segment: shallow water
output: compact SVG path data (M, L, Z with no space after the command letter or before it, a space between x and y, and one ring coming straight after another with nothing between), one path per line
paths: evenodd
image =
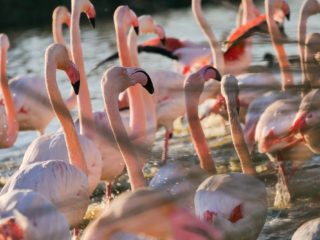
M41 74L43 70L44 53L45 49L52 41L50 28L37 28L29 30L8 32L11 44L8 56L8 74L12 76L28 73ZM268 219L259 239L290 239L295 229L304 221L319 216L320 208L317 197L300 197L294 201L289 209L283 210L269 209ZM94 67L97 62L114 52L116 44L113 23L109 21L100 21L98 16L96 29L91 29L88 23L82 24L82 45L84 50L85 64L87 72ZM183 38L195 41L204 41L204 37L193 19L190 9L168 11L154 16L157 22L164 27L168 36ZM38 134L34 132L20 132L16 144L9 149L0 150L0 177L4 178L11 175L18 166L27 147ZM205 13L219 40L223 38L234 26L236 14L230 7L209 5L205 7ZM102 74L106 67L102 67L89 75L88 80L94 110L100 110L104 107L101 99L100 82ZM195 158L192 145L186 137L180 137L176 133L177 137L173 139L170 155L171 159L178 157ZM159 56L142 54L141 59L142 65L146 70L155 69L172 69L172 62ZM213 152L221 166L229 166L225 169L230 168L229 160L237 158L231 144L227 144L222 148L218 146L212 146ZM285 24L286 32L291 39L296 39L296 27L301 0L290 0L289 3L291 7L291 21ZM265 52L273 52L269 42L267 42L260 37L255 37L253 49L253 62L259 64L264 64L261 60ZM311 17L308 26L309 32L319 31L319 17ZM68 94L70 88L65 81L65 76L59 72L60 87L64 95ZM319 167L318 162L319 157L314 157L303 171L307 171L311 169L316 171ZM272 206L274 194L274 181L266 181L269 190L270 206ZM286 48L289 55L297 55L297 44L288 44ZM57 120L53 120L45 132L52 132L59 127ZM265 157L257 157L257 165L265 165L267 162ZM157 158L161 142L159 137L155 149L154 158ZM215 128L214 130L207 129L207 132L214 131L212 135L224 134L223 130ZM232 169L240 169L236 161L231 161L235 163ZM300 76L297 72L295 78L297 82ZM69 37L66 29L65 35L68 42Z

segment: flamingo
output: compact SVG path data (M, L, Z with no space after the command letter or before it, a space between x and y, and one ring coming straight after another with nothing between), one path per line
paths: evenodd
M76 94L79 92L79 73L72 62L69 59L67 50L63 45L57 44L52 44L46 49L45 60L45 77L49 98L53 108L62 126L67 147L68 163L57 158L41 162L30 164L20 169L12 175L0 192L0 197L14 190L18 190L29 189L39 193L50 201L66 218L69 225L76 225L81 221L84 214L89 203L90 190L90 178L95 178L95 176L89 176L96 174L89 171L81 147L80 142L87 142L90 144L90 140L83 138L79 138L76 133L71 116L66 106L63 101L56 82L56 69L60 69L65 71L69 77ZM93 148L95 144L91 144L88 148Z
M178 61L179 65L179 73L184 75L192 71L192 65L202 66L211 63L210 46L205 43L196 43L186 40L182 40L171 37L162 38L158 37L146 41L138 47L139 52L149 52L158 53ZM230 65L239 65L244 66L243 61L243 56L248 54L245 50L246 47L242 40L250 36L256 31L265 31L266 27L266 16L258 14L251 0L243 1L244 10L241 16L243 15L240 26L230 35L226 41L224 56L224 60ZM277 12L273 17L282 23L285 16L289 19L290 13L288 6L284 4L283 8L284 14ZM114 54L97 64L96 68L107 62L116 58L118 54ZM247 67L249 63L247 57L246 64L247 64L245 68L240 68L234 72L230 73L239 73L239 69L242 69L241 72Z
M260 117L259 121L256 128L255 137L256 141L258 141L258 150L262 153L267 153L270 160L278 162L279 168L279 184L278 186L282 187L285 193L275 197L275 204L280 206L287 205L291 198L288 183L288 179L285 175L284 168L282 161L289 160L293 163L293 170L300 165L303 161L308 159L312 156L312 152L302 143L302 139L290 135L290 123L292 123L300 105L301 99L299 92L294 89L290 89L283 92L285 98L274 102L269 106L266 109ZM270 16L275 9L281 5L281 1L276 3L268 0L266 0L265 5L267 12L269 30L272 38L272 42L277 54L279 60L281 75L283 82L283 89L286 89L294 87L292 74L290 70L290 65L286 56L285 52L277 31L274 27L274 22ZM302 8L299 27L305 25L307 18L304 17L306 4L303 4ZM305 39L300 39L302 35L299 32L299 42L305 43ZM302 78L306 71L302 71ZM301 66L304 60L301 57ZM302 27L299 31L305 29Z
M255 139L255 130L258 122L261 115L266 109L270 105L278 100L288 98L288 93L275 91L264 94L264 96L256 98L249 107L245 122L245 130L246 141L252 151ZM304 43L306 38L306 25L308 17L316 13L317 6L314 4L318 4L314 1L306 0L303 4L301 8L300 15L298 30L298 38L300 43ZM305 50L304 44L300 44L299 47L300 59L301 65L301 69L304 74L302 76L302 84L307 88L311 85L316 86L316 82L311 80L307 81L306 76L308 76L308 71L304 68ZM316 63L315 65L311 72L316 71L317 67ZM312 74L309 78L311 78L316 74ZM281 84L285 87L285 81ZM283 57L281 57L280 60L281 62ZM309 60L306 61L309 62Z
M244 140L236 110L237 102L236 94L238 90L237 81L234 77L228 76L224 77L222 83L222 91L227 101L228 111L231 122L231 131L235 147L242 164L242 169L246 174L237 174L237 173L217 175L215 165L205 140L204 134L200 124L200 120L198 116L198 103L204 82L208 76L199 81L197 77L190 75L185 82L185 99L187 106L187 116L193 143L200 160L200 167L212 176L206 178L206 175L200 173L200 180L198 170L184 162L180 163L168 164L160 169L150 183L151 187L163 188L163 185L170 182L179 183L178 185L166 187L166 190L178 196L182 193L188 194L181 199L185 202L189 198L190 192L193 192L193 188L198 186L194 199L195 203L195 211L198 217L211 223L218 227L228 238L232 239L236 236L244 236L248 239L256 239L265 221L267 205L266 200L266 192L265 188L261 182L248 174L254 174L255 172L251 165L249 153L245 145ZM210 68L203 67L201 72L210 75ZM248 191L247 186L253 194L249 196L243 193ZM186 207L190 209L191 204L187 202ZM199 181L203 181L199 186L195 183ZM240 190L235 193L234 189ZM196 172L195 179L192 178ZM192 179L187 178L191 175Z
M50 240L65 240L70 239L69 226L66 219L63 214L61 214L53 204L39 193L29 190L13 190L1 196L0 201L0 216L1 220L0 227L0 239L14 239L37 240L47 239Z
M0 130L0 148L4 148L11 147L14 143L17 137L18 128L19 128L17 120L17 116L13 99L8 85L6 72L7 52L10 45L8 37L4 34L0 34L0 52L1 56L0 63L1 67L0 71L0 75L1 79L0 78L1 89L3 96L4 106L1 106L0 110L1 115Z
M43 77L28 74L30 75L21 75L9 80L9 88L12 94L16 113L16 118L18 122L19 131L37 130L41 136L44 134L45 129L54 116L54 114L51 108L47 106L49 101L48 98ZM64 42L61 31L61 26L65 23L67 24L69 20L67 10L60 7L53 13L53 24L52 28L54 41L64 44ZM75 95L71 94L66 101L68 108L71 109L75 106ZM3 108L4 100L2 96L0 98L0 107ZM32 86L37 86L37 90L35 91ZM12 139L8 140L12 142Z

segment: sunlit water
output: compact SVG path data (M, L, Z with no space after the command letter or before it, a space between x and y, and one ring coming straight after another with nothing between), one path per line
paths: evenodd
M37 28L32 30L8 32L11 44L8 56L8 75L14 76L28 72L39 75L43 74L44 49L52 42L51 28ZM295 229L304 221L319 216L320 208L318 201L315 197L304 196L293 200L292 206L288 209L279 211L270 207L268 217L267 221L259 239L290 239ZM114 27L111 21L101 21L98 16L96 29L91 29L88 24L82 24L82 46L84 51L85 65L87 72L94 67L97 62L114 52L116 44L115 39ZM154 16L157 22L165 28L167 36L177 37L197 41L204 41L204 37L195 22L190 9L184 9L165 12ZM14 146L9 149L0 150L0 177L9 177L18 166L28 145L38 136L35 132L21 132ZM235 10L230 7L209 5L205 9L206 16L219 40L235 26ZM100 81L102 74L106 67L102 67L88 76L90 91L94 110L103 110L100 86ZM173 140L170 155L171 159L181 157L195 159L195 154L189 139L178 136ZM143 54L140 57L143 66L146 70L157 69L172 69L172 62L159 56ZM237 158L231 144L227 144L222 148L216 146L212 147L214 155L221 166L233 166L228 162ZM286 32L291 39L296 39L297 31L296 29L299 9L302 1L298 0L291 0L290 4L292 12L291 21L285 24ZM258 37L254 40L253 55L254 63L263 64L262 59L265 52L273 52L270 43ZM301 172L311 170L316 177L319 157L314 157ZM312 17L308 23L309 32L319 31L319 17ZM62 73L58 74L61 90L66 97L70 89ZM271 180L266 176L271 207L273 202L275 181ZM297 55L297 44L290 44L286 46L288 55ZM55 131L59 126L58 121L54 119L45 132ZM160 137L155 147L156 152L160 149L161 141ZM266 164L266 158L256 157L262 164ZM300 79L300 75L296 72L295 77L296 82ZM65 30L66 40L70 40L66 29ZM156 154L153 158L157 158L160 154ZM217 127L214 131L219 131ZM298 182L300 177L296 177Z

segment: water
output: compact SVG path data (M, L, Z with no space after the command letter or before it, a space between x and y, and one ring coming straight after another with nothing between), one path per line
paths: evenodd
M51 29L47 28L38 28L22 31L14 31L8 32L11 43L11 47L8 54L8 75L13 76L26 73L43 74L44 49L52 42ZM319 217L320 209L317 198L301 197L293 201L291 208L284 210L277 210L270 207L267 221L259 239L290 239L295 229L305 221L314 217ZM87 72L94 67L97 62L114 52L116 47L113 22L100 20L98 16L96 29L92 29L85 21L81 28L82 44L84 52L85 66ZM190 9L168 11L154 16L157 22L165 28L167 35L196 41L204 41L204 37L194 20ZM17 141L12 148L0 150L0 177L4 178L11 175L18 166L28 145L38 136L36 132L20 132ZM211 24L218 39L222 39L234 26L236 16L234 10L225 6L212 6L205 6L205 13L208 20ZM100 86L100 80L103 72L106 68L101 68L89 75L88 79L94 111L103 109ZM192 146L187 138L178 136L173 140L170 158L180 157L195 158ZM147 70L156 69L172 69L172 62L159 56L142 54L140 59L143 67ZM296 27L301 0L290 0L291 12L291 21L285 23L286 31L291 39L296 39L297 32ZM213 152L221 168L228 165L229 159L237 159L231 144L226 144L224 148L213 146ZM273 52L269 43L261 40L261 38L255 38L253 50L253 59L255 63L262 64L261 59L265 52ZM309 32L319 31L319 16L311 17L308 23ZM68 93L69 89L63 73L58 73L59 85L65 97ZM314 170L318 170L317 157L314 157L303 171ZM296 55L298 51L296 44L288 44L286 48L288 55ZM274 194L274 182L267 181L271 207ZM59 128L58 120L53 120L45 132L51 132ZM155 147L156 153L162 144L159 139ZM299 81L300 76L297 72L294 80ZM64 31L68 43L69 39L67 30Z

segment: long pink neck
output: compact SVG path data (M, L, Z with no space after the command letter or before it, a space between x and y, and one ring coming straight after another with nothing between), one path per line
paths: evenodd
M1 54L0 58L1 70L0 80L1 88L3 96L5 110L7 119L7 123L6 146L11 146L15 141L17 136L18 130L18 124L16 116L15 105L11 94L10 91L7 79L6 67L7 55L7 50L1 49L0 50L0 54Z
M47 59L46 63L45 72L46 82L48 94L55 113L61 124L63 129L67 148L68 152L69 162L76 167L83 171L86 175L88 174L87 167L81 147L78 138L73 122L72 118L69 111L65 105L62 98L57 85L56 78L56 65L51 59Z
M130 87L127 91L129 99L130 109L130 133L131 139L139 138L143 135L146 124L145 119L145 114L144 112L142 94L138 85ZM115 26L117 41L117 45L119 54L119 58L121 66L128 67L132 66L128 47L127 42L127 35L126 37L127 28L125 27L119 22L115 19Z
M71 33L70 37L71 41L71 46L72 58L79 70L80 74L81 84L79 94L77 99L78 101L79 114L80 126L80 132L86 136L92 139L95 137L95 127L93 117L91 101L85 72L80 36L79 22L81 13L79 4L76 4L79 2L72 0L71 26Z
M281 38L281 34L273 18L273 2L270 0L265 0L266 15L267 19L268 26L269 32L271 36L273 46L276 52L278 61L280 66L282 81L282 86L283 90L287 89L293 86L294 84L293 80L293 76L290 68L290 64L287 57Z
M65 46L66 46L66 45L62 32L62 24L60 20L56 18L58 17L56 16L53 18L52 25L53 39L55 43L59 43Z
M112 131L119 148L126 165L129 178L131 185L132 191L145 186L144 178L141 170L142 166L139 163L138 157L134 148L128 136L122 121L118 107L118 98L120 91L117 91L117 85L119 82L115 81L118 79L108 79L102 88L103 92L103 96L108 96L105 99L105 105Z
M254 5L252 0L242 0L243 8L243 19L242 24L246 24L251 20L255 18L254 9Z
M192 8L194 16L201 29L205 35L210 45L212 55L213 59L214 67L218 69L222 74L224 73L225 65L223 55L217 40L213 32L205 18L202 9L201 4L201 0L192 0Z
M200 121L198 114L198 110L199 98L198 96L195 97L192 93L190 94L188 90L185 94L186 109L189 128L194 146L200 161L201 168L211 174L216 174L216 169L215 164L209 148L208 147L206 140Z
M151 144L153 144L155 138L155 134L157 130L157 126L156 107L154 101L153 96L148 93L139 85L137 85L142 95L143 101L143 109L141 109L141 118L142 122L140 124L144 124L145 128L143 132L145 136L148 135L147 141ZM129 32L128 42L128 46L129 46L132 65L134 67L140 67L140 63L139 63L137 47L138 43L138 38L133 29L132 27Z
M254 175L256 172L252 164L251 158L248 147L247 147L244 136L239 117L237 111L235 107L235 106L239 105L237 103L236 96L231 96L231 94L228 94L225 98L227 106L227 110L230 124L232 140L236 151L240 160L241 165L243 174L247 174Z
M57 20L57 16L54 16L53 20L52 25L53 38L55 43L59 43L65 46L68 50L69 55L70 59L72 57L70 52L65 42L62 31L62 23L58 18ZM69 96L66 101L65 101L68 108L70 110L75 107L75 106L77 103L77 96L75 95L73 90L72 90Z

